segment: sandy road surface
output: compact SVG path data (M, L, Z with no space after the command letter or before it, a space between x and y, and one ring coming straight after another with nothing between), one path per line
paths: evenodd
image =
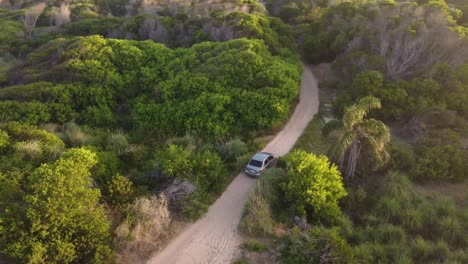
M209 209L205 216L186 229L164 249L149 260L147 264L230 264L236 257L238 247L242 242L241 238L237 231L245 203L256 180L247 177L244 173L240 173L221 196ZM290 119L281 132L265 147L264 151L273 152L277 157L287 154L319 108L317 80L308 66L304 65L304 70L301 82L300 101Z

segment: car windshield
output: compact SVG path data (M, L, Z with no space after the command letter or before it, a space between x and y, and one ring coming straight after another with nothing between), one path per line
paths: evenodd
M262 167L263 162L261 161L256 160L252 159L251 161L250 159L249 165L251 166L258 167Z

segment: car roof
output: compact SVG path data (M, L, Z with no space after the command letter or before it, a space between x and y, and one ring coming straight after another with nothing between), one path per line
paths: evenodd
M261 161L265 160L268 156L273 156L273 154L266 152L259 152L255 154L252 158L252 159Z

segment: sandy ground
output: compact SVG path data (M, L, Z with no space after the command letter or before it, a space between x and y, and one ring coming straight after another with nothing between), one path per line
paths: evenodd
M213 264L217 263L224 264L232 263L236 258L239 252L238 248L243 241L238 233L238 225L240 221L245 203L256 180L246 176L244 173L240 173L221 196L209 209L206 215L188 227L177 237L169 243L167 247L150 259L147 263L152 264ZM305 64L301 82L300 101L287 124L269 144L263 150L271 152L278 156L282 156L288 153L313 117L318 110L319 105L317 81L310 68Z

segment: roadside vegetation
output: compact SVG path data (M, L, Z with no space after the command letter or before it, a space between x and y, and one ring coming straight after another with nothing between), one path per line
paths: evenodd
M324 112L316 116L297 143L294 151L279 160L279 168L265 172L265 177L260 179L247 205L240 229L249 237L262 236L264 241L272 241L273 245L267 254L274 256L278 248L282 254L274 261L278 263L464 263L468 261L467 240L463 230L467 230L466 190L436 191L437 186L466 186L468 154L465 143L468 136L468 116L461 101L465 101L468 89L467 72L468 54L467 30L461 1L425 1L409 2L389 1L270 1L268 7L270 12L293 26L301 53L311 63L331 63L332 76L319 76L322 89L327 89L325 101L333 101L333 119L323 117ZM339 180L332 189L335 196L324 196L322 187L317 191L317 184L323 177L323 170L334 170L339 169ZM258 215L274 232L253 232L264 227L250 220L251 215ZM331 161L314 165L311 171L306 164L325 154ZM337 206L322 213L320 199L328 202L336 200ZM262 207L250 206L260 198ZM264 187L268 183L278 183L269 188ZM298 172L306 173L298 178L294 177ZM299 186L300 190L284 186ZM293 164L290 159L299 159Z

